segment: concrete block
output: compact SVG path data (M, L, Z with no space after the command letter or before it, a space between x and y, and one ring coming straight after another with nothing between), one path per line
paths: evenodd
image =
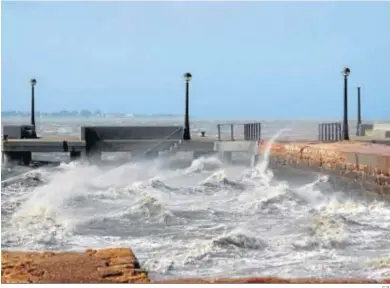
M217 149L220 151L241 152L256 152L257 150L257 141L225 141L221 142L217 142Z
M81 152L79 151L71 151L70 153L70 157L71 161L76 161L80 159L81 157Z
M232 161L232 152L226 151L221 151L220 153L220 157L221 161L227 163L231 163Z
M10 139L32 139L36 138L36 136L35 127L31 125L6 125L4 126L3 127L3 138Z
M371 129L375 131L378 130L385 130L390 131L390 123L375 123L374 125L373 123L373 128Z
M85 126L81 128L81 139L85 140L92 135L94 135L95 140L126 140L137 139L141 140L154 139L182 139L183 135L183 127L173 126Z
M360 123L359 130L359 136L370 136L367 133L367 131L371 131L373 128L373 124L368 124L362 123L361 125Z

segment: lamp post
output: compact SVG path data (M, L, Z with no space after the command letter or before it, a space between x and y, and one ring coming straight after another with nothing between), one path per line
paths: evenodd
M360 90L361 92L359 85L357 88L357 131L356 135L359 136L360 136L360 126L362 121L361 118L361 97Z
M350 73L350 69L347 67L346 66L343 70L344 80L344 108L343 127L343 140L349 140L348 121L348 77Z
M184 127L183 140L191 140L190 132L189 115L189 83L192 77L192 75L188 72L184 74L185 82L186 80L186 92L185 111L185 122Z
M30 80L31 88L31 125L35 127L35 96L34 94L35 90L35 86L37 82L38 81L34 78Z

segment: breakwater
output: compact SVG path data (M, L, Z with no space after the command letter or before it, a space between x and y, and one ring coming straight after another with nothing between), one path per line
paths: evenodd
M311 142L278 142L270 144L263 140L259 145L260 154L266 150L268 145L270 145L270 155L269 164L273 167L287 166L292 168L329 173L348 181L352 180L366 189L381 195L390 196L390 146L381 144L353 141L335 142L331 143Z

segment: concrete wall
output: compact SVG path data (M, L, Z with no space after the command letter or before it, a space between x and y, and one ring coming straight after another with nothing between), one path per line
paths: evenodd
M359 130L359 135L361 136L365 136L381 138L390 138L390 124L386 123L365 124L364 124L364 123L360 125Z
M3 137L6 136L8 140L9 139L17 139L32 138L36 138L35 129L35 127L31 125L6 125L2 127Z
M221 141L216 143L215 151L216 150L223 152L251 152L256 153L257 147L257 141Z
M122 140L137 139L141 140L154 139L163 139L169 136L169 139L182 139L183 131L183 127L173 126L85 126L81 128L81 140L87 140L86 134L87 132L93 134L96 139L105 140Z
M373 124L368 124L362 123L361 125L360 123L359 130L359 136L366 136L367 134L367 132L372 131L373 127Z

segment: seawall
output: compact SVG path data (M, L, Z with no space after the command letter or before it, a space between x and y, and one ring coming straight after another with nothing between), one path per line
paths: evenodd
M276 142L270 145L270 167L290 167L305 170L324 172L352 181L362 186L367 190L383 195L390 196L390 146L387 145L353 141L346 141L342 142L325 143L315 142ZM269 145L266 141L259 142L259 152L264 153Z
M1 270L1 283L390 283L390 279L383 279L379 280L367 279L284 279L269 277L258 277L231 279L227 278L217 279L183 279L160 281L154 281L149 278L146 272L141 269L137 259L130 248L113 248L109 249L93 249L82 252L14 252L2 251ZM261 275L261 271L257 272Z

